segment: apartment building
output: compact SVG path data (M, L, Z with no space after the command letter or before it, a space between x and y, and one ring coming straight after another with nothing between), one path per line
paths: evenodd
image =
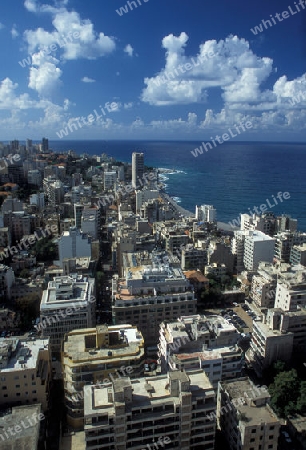
M275 241L274 239L260 231L249 231L249 234L245 236L244 257L244 265L247 270L253 271L258 269L259 262L263 261L268 262L273 262Z
M116 171L105 171L104 174L104 190L107 190L114 189L117 178L117 174Z
M64 376L64 381L65 401L67 413L67 420L70 426L74 428L82 428L84 423L84 396L83 389L86 384L102 384L107 377L118 378L121 368L128 369L128 373L130 377L138 377L143 374L144 356L144 341L142 335L137 328L131 325L115 326L100 325L95 328L77 330L67 333L65 337L62 348L62 364Z
M132 186L135 187L139 184L138 179L142 179L144 172L144 153L134 152L132 154Z
M49 391L51 379L51 363L49 339L36 339L20 340L16 338L0 338L0 405L4 408L10 406L41 404L43 412L48 409Z
M194 269L198 269L203 270L204 266L207 264L208 260L207 250L203 249L195 248L192 244L188 244L185 248L182 248L181 253L181 267L183 270Z
M269 405L269 400L270 396L268 390L264 387L257 388L246 376L237 380L233 380L219 383L217 406L218 421L221 429L224 434L229 446L229 450L277 450L280 430L280 421Z
M274 307L276 288L277 282L277 278L279 270L274 267L272 263L260 262L258 268L258 274L253 276L252 279L251 290L250 295L255 305L259 308L272 308Z
M62 268L64 258L85 257L92 257L91 239L88 235L79 230L77 227L70 227L69 231L64 231L58 240L59 262Z
M285 312L279 309L269 309L267 313L266 319L267 323L271 328L279 330L282 333L291 333L294 335L293 340L293 351L302 355L302 353L306 353L306 308L301 307L297 311L293 311Z
M132 323L138 327L142 333L145 339L146 345L156 345L159 337L159 325L164 319L172 320L181 316L181 315L194 314L196 310L196 300L193 289L189 282L184 275L180 267L173 266L163 260L164 253L155 251L151 253L151 265L139 265L127 268L125 279L114 277L112 285L112 307L113 317L115 324L126 323Z
M9 267L3 264L0 264L0 294L3 299L11 299L13 286L15 282L15 276L14 272L11 267Z
M217 220L217 211L214 207L213 205L203 205L197 206L199 205L196 206L195 215L197 220L210 223L218 221Z
M269 367L278 360L288 362L290 361L293 349L293 345L294 333L288 333L285 334L278 330L264 323L253 321L253 330L250 348L246 354L246 358L249 362L259 377L261 377L264 370Z
M160 448L158 442L168 443L165 447L169 450L213 450L214 446L216 421L207 415L215 417L216 405L214 391L207 377L203 371L199 370L188 373L179 371L170 372L166 375L131 380L127 377L119 380L114 380L111 384L97 388L93 386L85 386L85 392L90 391L85 397L84 411L86 442L86 450L101 448L108 450L140 450L146 448Z
M279 308L284 311L295 311L301 306L306 308L306 270L297 275L297 277L292 279L282 280L277 283L276 293L275 300L275 308Z
M261 215L252 214L254 215L241 214L241 230L248 231L255 231L255 230L263 232L265 234L272 236L274 235L276 228L276 218L273 213L269 212Z
M299 246L306 243L306 233L296 232L282 231L284 232L278 232L275 237L275 257L278 261L283 262L289 263L292 249L295 245Z
M47 290L43 291L40 308L40 323L39 327L44 336L50 336L50 345L52 352L60 352L61 348L61 344L65 334L75 329L88 328L95 326L95 280L91 278L83 277L80 275L74 277L70 276L55 277L54 280L49 282Z
M160 326L160 338L158 346L159 352L158 354L162 372L165 373L169 370L182 370L201 369L205 372L213 386L216 389L220 380L241 376L241 370L243 361L241 349L236 345L240 336L235 327L227 322L222 316L210 316L208 317L196 315L197 316L185 316L176 321L168 322L163 322Z
M294 265L301 265L306 266L306 243L301 244L303 245L293 245L291 249L290 256L290 263Z

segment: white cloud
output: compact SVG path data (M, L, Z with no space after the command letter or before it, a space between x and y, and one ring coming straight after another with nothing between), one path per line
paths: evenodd
M37 91L41 97L48 98L57 90L60 85L60 78L62 73L61 69L56 66L60 62L54 57L46 55L41 51L32 55L32 65L30 69L29 82L28 86L32 89Z
M74 60L82 58L87 59L94 59L108 54L114 51L116 47L115 40L113 37L106 36L103 32L97 33L91 21L87 19L81 19L79 14L75 11L69 12L63 7L51 7L48 5L42 5L38 6L37 2L33 0L26 0L25 5L30 12L45 12L50 13L54 16L52 21L55 31L49 32L41 28L34 30L25 30L24 37L28 45L28 49L29 53L39 50L41 46L49 46L54 43L58 45L58 50L63 49L62 60Z
M129 44L128 43L124 49L124 52L128 54L128 56L132 57L133 55L134 50L132 46Z
M13 39L19 36L19 32L18 32L15 24L14 24L11 30L11 34Z
M124 109L129 109L133 107L133 102L127 102L129 103L124 103L124 106L123 104Z
M89 77L85 76L81 79L82 82L87 83L93 83L97 80L95 80Z

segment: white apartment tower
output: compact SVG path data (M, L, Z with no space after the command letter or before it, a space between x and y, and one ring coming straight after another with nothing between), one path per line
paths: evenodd
M246 269L252 271L257 269L260 261L269 262L273 262L275 242L275 239L274 239L260 231L254 230L256 231L249 231L245 237L244 254L244 265Z

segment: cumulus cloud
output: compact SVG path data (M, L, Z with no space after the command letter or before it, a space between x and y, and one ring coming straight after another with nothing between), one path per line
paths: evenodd
M43 54L45 53L41 51L32 55L32 65L30 69L29 80L28 86L32 89L37 91L39 95L45 98L49 98L59 87L61 83L60 79L62 72L60 68L56 66L59 62L56 58Z
M57 44L58 50L62 49L62 54L61 58L64 60L89 59L95 59L99 57L104 56L114 51L116 46L114 38L107 36L102 32L96 32L91 21L82 19L76 11L69 12L65 8L57 9L52 8L46 11L53 13L53 18L52 22L55 29L51 32L47 31L39 27L35 30L25 30L24 37L28 45L28 49L29 53L36 51L43 46L49 46L53 44Z
M132 46L129 44L128 43L124 49L124 52L128 54L128 56L132 57L133 55L134 50Z
M89 77L85 76L81 79L82 82L87 83L93 83L97 80L95 80Z

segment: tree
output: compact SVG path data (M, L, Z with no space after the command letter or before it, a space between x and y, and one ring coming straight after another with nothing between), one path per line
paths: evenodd
M299 413L303 415L306 414L306 381L302 381L301 383L300 390L300 395L297 401L297 409Z
M279 373L275 378L273 383L269 387L269 391L271 395L271 405L280 417L285 417L296 412L296 408L297 402L300 392L300 381L297 374L296 370L292 368L292 370L284 372Z

